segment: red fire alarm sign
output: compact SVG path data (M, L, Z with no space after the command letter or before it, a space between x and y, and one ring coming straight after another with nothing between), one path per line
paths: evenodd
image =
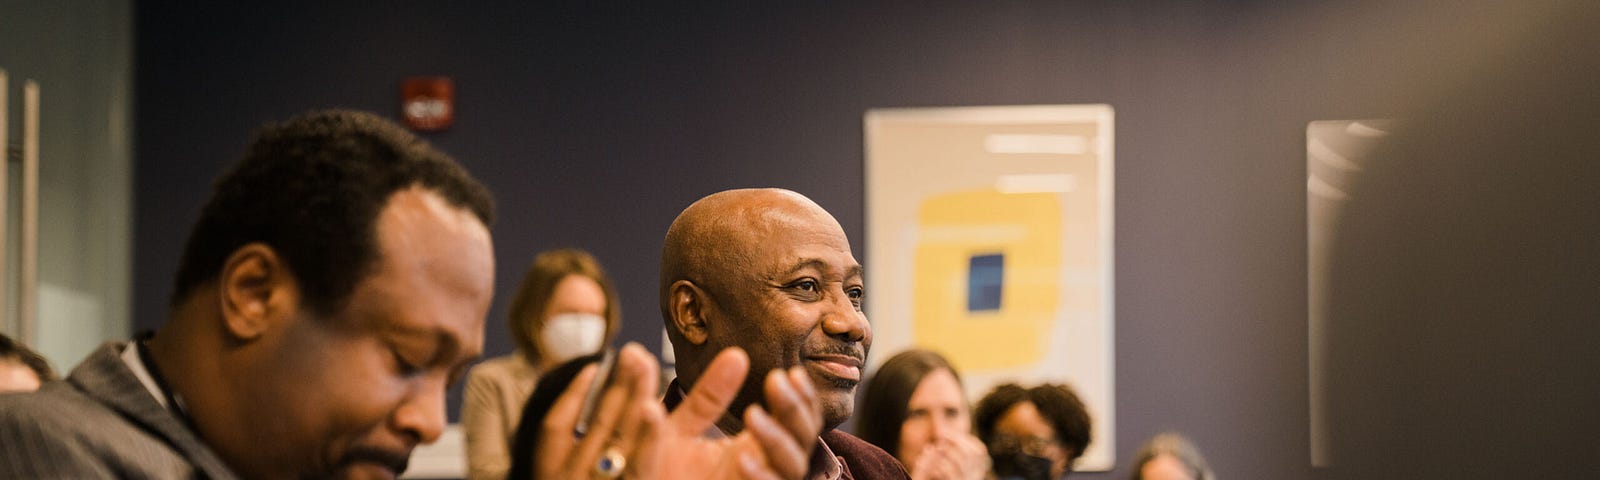
M447 129L452 125L454 116L453 83L449 77L409 77L402 82L402 103L401 108L404 120L412 128L419 131L441 131Z

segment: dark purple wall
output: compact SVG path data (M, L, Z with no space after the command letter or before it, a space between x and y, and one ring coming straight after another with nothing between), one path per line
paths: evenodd
M1456 2L1133 2L806 2L802 5L576 2L556 6L531 2L384 2L291 1L262 4L140 2L137 8L136 325L142 329L160 324L180 247L213 178L240 153L253 127L313 108L350 107L396 115L399 80L409 75L449 75L457 82L458 118L453 130L426 137L457 157L496 192L502 217L495 227L499 294L489 322L486 356L511 351L503 320L506 298L535 251L562 246L587 247L609 267L623 294L625 336L658 350L660 326L655 297L659 243L675 213L699 196L730 187L782 186L808 194L838 217L864 259L862 112L873 107L1107 103L1116 108L1117 458L1124 465L1142 439L1169 427L1190 433L1226 479L1309 479L1306 354L1305 124L1311 120L1386 117L1434 78L1468 73L1489 44L1511 37L1527 17ZM1122 472L1073 477L1120 478Z

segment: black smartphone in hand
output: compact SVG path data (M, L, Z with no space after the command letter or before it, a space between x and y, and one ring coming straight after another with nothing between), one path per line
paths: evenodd
M606 386L610 383L618 363L618 350L608 347L603 352L596 376L589 386L583 401L578 420L574 428L574 437L583 438L592 427L597 410Z

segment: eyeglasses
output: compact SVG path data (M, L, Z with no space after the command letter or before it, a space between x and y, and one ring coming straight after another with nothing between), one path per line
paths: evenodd
M1019 452L1024 454L1042 457L1050 457L1060 445L1053 439L1030 436L1019 437L1007 434L996 434L988 444L989 449L993 453L1010 454Z

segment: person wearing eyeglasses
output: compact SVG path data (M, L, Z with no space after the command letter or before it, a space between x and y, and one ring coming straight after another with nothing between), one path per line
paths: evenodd
M1044 384L1028 388L1013 384L1004 384L997 387L980 401L974 411L974 417L979 436L988 447L993 464L993 470L998 480L1037 480L1066 478L1071 471L1073 462L1080 457L1091 442L1091 420L1083 403L1071 388L1062 384Z

